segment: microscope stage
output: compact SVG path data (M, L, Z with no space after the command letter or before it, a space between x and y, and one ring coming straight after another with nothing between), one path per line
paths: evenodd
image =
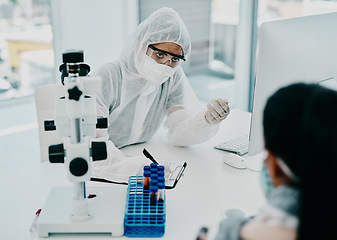
M124 233L124 214L126 201L127 187L125 186L110 185L106 187L87 187L86 190L87 196L92 195L96 195L95 197L87 199L88 208L90 214L90 218L82 221L74 221L71 217L73 210L73 205L72 201L73 189L72 187L57 187L52 189L37 221L37 231L40 237L48 237L50 233L109 233L114 237L121 237Z

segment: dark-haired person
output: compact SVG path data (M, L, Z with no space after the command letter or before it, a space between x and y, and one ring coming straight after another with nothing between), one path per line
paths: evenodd
M216 240L224 239L229 240L235 239L250 240L279 240L337 239L337 198L335 193L337 165L337 111L333 108L337 107L337 92L314 84L296 83L280 89L269 98L264 110L263 122L266 156L261 174L261 182L267 198L267 203L255 217L249 218L234 218L223 220L220 225Z

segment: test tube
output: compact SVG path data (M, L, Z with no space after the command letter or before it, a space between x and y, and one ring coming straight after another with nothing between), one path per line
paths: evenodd
M152 184L150 184L150 205L156 205L158 192L158 187L156 183L156 185Z
M157 172L158 176L159 177L165 177L165 172L163 171L159 171Z
M158 176L162 176L165 177L165 167L161 165L158 165L157 170L158 168L158 174L157 172Z
M158 165L157 167L158 171L165 171L165 167L161 165Z
M165 190L165 183L163 182L159 182L158 184L158 188L157 201L160 202L164 202Z
M155 173L151 173L150 176L150 184L153 183L157 184L158 180L157 182L158 175Z
M156 163L152 163L150 164L151 170L153 168L157 168L158 164Z
M151 179L150 177L150 186L153 185L157 185L158 183L158 179L157 178L153 178Z
M143 167L143 170L146 171L150 171L151 167L147 165Z
M157 174L158 173L158 169L156 168L151 168L151 173L153 173Z
M163 182L165 185L165 178L161 176L157 178L158 182L158 183Z
M153 179L157 179L158 178L158 174L155 173L151 173L150 177L151 181Z
M144 187L143 185L144 190L149 190L150 182L150 178L151 172L149 171L144 171L143 175L144 177Z

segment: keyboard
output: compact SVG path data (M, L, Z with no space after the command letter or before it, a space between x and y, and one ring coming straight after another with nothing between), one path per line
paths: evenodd
M248 153L249 136L248 135L244 135L237 138L230 140L227 141L221 144L214 146L215 149L217 149L235 153L241 156L247 153Z

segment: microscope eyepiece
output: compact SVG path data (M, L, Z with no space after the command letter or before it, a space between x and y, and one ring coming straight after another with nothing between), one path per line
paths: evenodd
M63 85L64 83L64 78L68 76L70 72L71 73L79 73L79 76L87 76L90 71L90 66L84 63L84 55L82 50L74 49L70 49L68 50L64 50L62 53L62 58L63 62L64 63L59 66L59 70L61 73L61 81ZM67 68L68 65L68 70Z
M64 50L62 53L63 64L64 63L80 63L84 62L84 55L82 50L74 49L70 49L68 50Z

